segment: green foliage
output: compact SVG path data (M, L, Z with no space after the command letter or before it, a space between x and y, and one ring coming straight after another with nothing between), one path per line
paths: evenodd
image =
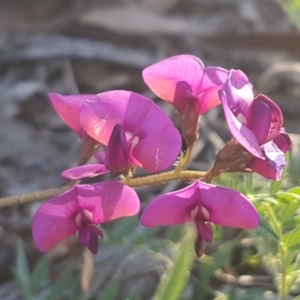
M13 273L16 281L25 300L29 300L34 298L38 291L43 286L50 283L49 276L49 261L45 258L41 259L34 269L30 273L28 261L24 250L23 243L20 241L17 248L17 251L15 267L13 269ZM48 294L43 298L46 300L58 300L67 298L74 300L78 300L82 299L81 289L80 288L79 277L74 276L74 268L68 268L62 272L56 280L53 285L50 285Z
M260 217L260 222L259 226L255 229L256 233L257 234L267 239L274 238L272 239L278 240L278 237L276 233L268 221L265 217Z
M203 255L197 262L193 247L195 231L194 227L186 226L182 232L182 227L159 228L147 229L141 226L137 217L121 219L112 225L108 224L104 229L106 238L102 243L113 245L126 242L132 248L148 249L154 253L163 253L156 259L163 259L167 265L165 273L162 277L155 294L152 300L190 300L194 299L201 300L211 299L218 300L259 300L266 299L262 289L254 288L248 290L233 288L228 292L224 294L212 288L211 282L214 278L215 271L222 268L229 262L235 246L239 243L239 239L244 233L237 238L225 242L220 229L215 232L215 243L220 244L211 255ZM285 190L282 187L283 181L271 183L267 191L267 181L255 181L256 177L251 174L224 174L217 180L218 184L234 188L247 195L254 203L261 217L259 226L254 230L248 232L256 242L259 253L255 255L246 251L238 264L231 266L237 273L242 269L241 273L253 270L259 267L262 261L274 277L275 284L281 299L285 299L300 300L300 242L300 186ZM30 273L27 259L21 242L18 247L14 272L15 278L25 300L32 299L45 285L49 288L45 296L44 300L82 299L82 295L79 276L75 272L74 268L69 268L60 274L53 284L49 281L49 261L43 258ZM122 283L120 278L114 277L97 293L97 297L93 296L87 299L101 299L116 300ZM126 294L126 300L143 300L142 292L138 286ZM170 253L174 254L174 259L170 260Z
M264 298L265 290L256 288L251 288L246 290L244 289L235 289L227 294L221 294L214 298L213 300L251 300L276 299L274 298Z
M120 284L120 278L112 278L104 287L100 293L98 298L96 299L98 300L107 299L112 300L116 299L118 292Z
M209 298L214 296L215 292L211 286L210 281L214 276L215 271L220 268L224 266L228 261L230 256L232 252L233 247L237 244L237 240L232 240L223 243L218 249L218 251L211 256L205 255L199 259L200 263L195 270L195 274L193 274L191 279L193 290L193 295L195 295L197 300L205 300Z
M66 298L77 300L80 300L82 296L81 295L80 285L79 278L74 277L74 268L66 268L68 269L64 270L56 280L54 284L51 288L49 293L45 299L46 300L62 300ZM71 294L75 298L69 298Z
M17 249L16 261L16 265L13 269L13 273L25 300L31 299L31 294L32 296L31 289L30 274L28 262L26 256L24 249L23 244L21 241L19 241Z
M299 281L300 277L299 269L300 263L298 258L300 254L300 225L299 221L300 195L300 187L296 187L285 191L281 190L278 184L275 189L271 187L271 192L278 191L274 194L270 195L266 194L264 198L270 198L273 200L268 202L258 201L256 204L262 217L260 226L254 233L260 252L263 256L266 265L273 274L277 288L283 300L297 290L300 291ZM259 199L264 199L263 195L259 195ZM271 249L270 245L274 245L273 250Z
M185 228L183 231L182 238L178 245L174 247L177 248L177 254L174 260L174 263L172 263L167 272L163 277L157 289L157 291L152 300L175 300L179 299L187 282L190 272L191 267L194 260L194 250L193 246L194 236L194 229L189 226L185 226Z
M283 7L286 11L288 13L298 26L299 28L300 26L300 1L298 0L277 0Z

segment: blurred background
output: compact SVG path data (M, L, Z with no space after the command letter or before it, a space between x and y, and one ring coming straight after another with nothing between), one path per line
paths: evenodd
M63 94L96 93L114 89L124 89L136 91L156 100L176 121L176 115L171 106L156 99L143 82L140 72L147 66L172 55L188 53L201 58L206 66L212 65L243 70L253 83L256 93L264 93L279 104L285 116L285 129L292 134L294 162L291 169L295 183L298 183L300 163L298 158L300 146L300 35L297 28L300 23L300 1L250 0L32 0L0 0L0 193L2 197L62 186L61 171L77 163L79 145L77 137L59 118L51 107L47 93L54 92ZM138 219L120 220L118 224L105 227L106 237L93 263L90 256L72 238L43 256L35 247L31 237L31 219L40 202L17 207L7 208L0 211L0 300L40 299L151 299L160 278L169 262L168 242L156 242L153 237L167 235L169 241L176 240L180 234L178 230L145 230L138 223ZM217 151L230 136L222 116L222 109L218 107L210 112L202 119L201 136L190 168L206 170L211 164ZM213 290L218 289L238 288L242 290L246 287L241 283L229 283L221 278L210 283L212 291L202 292L195 297L192 287L188 285L182 299L214 299ZM175 182L164 186L138 189L144 205L158 194L180 187L180 183ZM264 268L260 266L252 274L252 287L272 290L273 284ZM231 249L226 257L234 265L242 260L243 249L255 251L250 242ZM236 299L262 299L260 294L247 297L242 292ZM225 242L235 236L236 232L225 232ZM195 282L201 282L196 270L193 274ZM206 282L211 282L211 275L208 270ZM217 246L213 245L208 249L212 254ZM165 250L165 256L160 255L161 247ZM262 281L253 275L264 276ZM240 272L250 274L247 268ZM84 297L82 290L90 295Z

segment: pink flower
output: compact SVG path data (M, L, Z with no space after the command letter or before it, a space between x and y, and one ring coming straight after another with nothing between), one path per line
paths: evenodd
M271 100L264 95L259 95L254 98L251 84L245 74L239 70L230 70L227 80L219 92L220 97L223 106L225 117L231 133L236 140L249 152L256 157L265 159L260 146L274 139L279 133L283 124L283 118L280 108Z
M143 70L143 78L145 82L154 93L161 98L173 104L180 113L183 131L185 138L189 145L192 145L197 138L198 134L198 123L199 115L203 114L220 103L218 94L218 90L226 80L228 71L218 67L209 67L205 68L201 60L191 55L180 55L169 58L150 66Z
M259 216L255 208L249 200L244 195L234 190L197 181L186 188L173 192L162 195L158 197L146 207L141 216L141 225L148 227L167 225L177 225L184 224L188 222L194 222L198 233L198 236L195 243L195 248L198 258L203 254L204 248L206 242L210 243L213 238L213 231L210 223L214 223L217 225L235 227L248 229L255 228L259 223Z
M74 131L81 137L85 137L86 133L82 129L79 122L79 111L82 106L86 100L90 99L94 95L70 95L66 96L54 93L49 93L48 95L54 108L60 117L67 123L70 128Z
M143 77L145 82L153 92L161 98L173 104L179 112L183 113L188 105L192 104L199 115L203 114L213 107L219 104L218 89L226 81L228 71L218 67L209 67L205 68L201 60L191 55L177 55L169 58L150 66L143 70Z
M254 98L251 84L245 74L241 71L231 70L227 80L222 88L219 92L223 106L225 117L232 135L246 150L254 156L247 164L247 168L249 168L263 176L269 179L276 180L280 180L284 166L286 165L285 154L290 148L291 142L288 136L282 128L283 122L283 117L280 108L271 100L264 95L259 95Z
M282 128L279 134L271 141L261 146L261 149L265 158L264 160L260 158L254 157L248 163L247 167L259 174L268 179L275 180L280 180L282 176L283 170L287 163L285 157L285 153L287 153L291 146L291 141L287 133Z
M68 125L71 129L75 131L82 140L79 157L79 164L85 164L91 157L95 152L98 146L95 140L91 139L82 128L79 122L79 112L82 106L87 100L92 98L94 95L71 95L65 96L58 94L54 93L50 93L49 96L52 104L58 114Z
M113 171L117 171L125 169L132 165L140 166L150 172L158 172L169 167L176 159L181 149L182 142L180 134L169 117L152 101L143 96L133 92L120 90L105 92L94 96L92 100L89 100L82 106L79 117L81 126L87 133L90 136L107 147L105 158L105 164L107 168Z
M104 182L88 185L76 185L70 190L42 204L34 216L32 228L33 237L36 244L40 251L47 251L61 241L77 232L80 244L87 246L92 253L96 254L98 250L98 245L97 240L99 236L103 239L103 233L97 225L123 217L134 215L138 213L140 206L139 198L134 190L115 181L104 181Z

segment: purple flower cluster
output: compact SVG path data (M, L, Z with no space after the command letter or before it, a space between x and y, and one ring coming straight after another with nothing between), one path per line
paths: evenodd
M283 119L280 109L273 101L262 94L254 97L251 84L245 74L239 70L227 70L217 67L205 67L199 59L190 55L179 55L162 61L146 68L143 72L144 81L156 95L174 105L180 116L182 131L187 145L190 149L198 137L200 116L217 105L222 104L226 120L235 144L241 145L241 150L249 154L245 163L245 170L252 170L269 179L277 180L281 178L283 168L286 164L285 155L292 143L282 127ZM55 109L60 116L83 141L82 153L85 158L82 165L64 171L61 176L65 179L78 180L110 172L113 176L124 175L129 179L133 177L136 167L140 167L151 173L159 173L173 165L182 150L182 137L170 118L152 100L131 91L117 90L93 95L84 95L64 96L52 93L48 94ZM36 245L42 251L46 251L77 231L79 243L89 248L92 253L98 253L98 237L103 238L103 233L98 225L123 217L132 216L140 211L140 201L134 189L127 185L114 180L106 180L95 184L75 184L72 189L44 203L34 215L32 230ZM143 211L141 217L141 224L147 227L182 224L189 222L194 222L198 234L195 243L195 250L198 257L203 254L205 243L210 243L213 238L212 224L250 229L259 225L259 216L254 206L244 195L232 189L217 186L197 180L184 189L161 195L151 202ZM98 159L99 164L84 164L93 155ZM99 144L106 149L99 151Z

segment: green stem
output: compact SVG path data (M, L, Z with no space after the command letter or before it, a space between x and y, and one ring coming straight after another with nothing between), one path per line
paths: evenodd
M279 243L278 245L279 249L279 253L281 264L281 272L282 274L281 279L281 283L278 288L281 298L281 300L287 300L288 295L287 280L287 275L285 266L286 264L286 248L283 242L283 239L281 227L280 223L277 220L273 210L269 203L267 203L266 205L265 203L266 210L270 218L271 223L273 226L274 231L275 231L279 239Z

